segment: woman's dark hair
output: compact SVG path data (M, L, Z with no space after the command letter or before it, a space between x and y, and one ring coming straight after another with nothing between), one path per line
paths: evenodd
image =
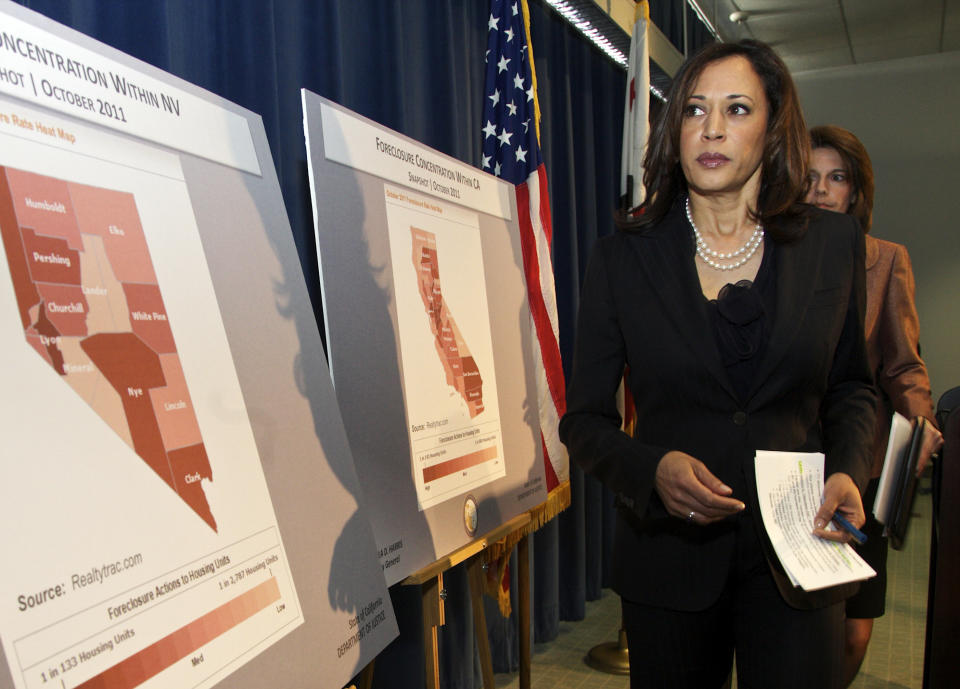
M859 222L864 232L869 232L872 224L872 211L874 196L874 177L870 158L863 144L852 132L834 125L817 126L810 130L811 148L832 148L840 155L849 178L852 189L851 205L847 213L854 216Z
M680 133L687 101L698 78L709 64L734 56L746 58L761 81L769 107L766 137L763 148L761 180L757 208L751 210L754 221L759 221L775 241L790 241L805 232L805 222L791 227L783 221L789 218L805 216L807 207L799 201L806 189L809 152L809 140L794 83L785 64L767 44L749 39L734 43L716 43L707 45L684 63L671 85L665 105L654 122L644 158L644 184L649 196L641 206L617 217L621 229L642 229L659 221L687 189L687 183L680 165Z

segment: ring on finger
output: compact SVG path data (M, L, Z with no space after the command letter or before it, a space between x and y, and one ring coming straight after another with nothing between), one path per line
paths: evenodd
M693 522L694 519L696 514L694 511L690 511L686 518L687 523L688 522Z

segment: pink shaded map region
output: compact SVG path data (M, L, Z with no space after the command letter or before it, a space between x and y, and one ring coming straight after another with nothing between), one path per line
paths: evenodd
M35 229L42 228L41 234L47 237L61 239L66 248L78 251L82 249L82 244L71 197L67 182L54 178L18 170L9 170L8 179L17 216L22 227Z
M39 283L37 287L49 321L59 334L65 336L79 336L88 334L86 324L88 309L86 299L79 285L47 283Z
M166 386L151 389L150 394L164 446L169 449L182 448L187 446L200 444L202 439L179 358L174 354L163 354L159 358Z
M60 237L39 235L30 228L23 228L23 238L25 253L31 276L35 282L45 282L80 285L80 272L79 251L70 248L67 241Z
M86 185L70 183L69 187L72 199L77 211L77 222L81 233L102 237L106 253L117 280L124 283L157 284L157 280L133 195Z
M202 485L214 479L133 195L0 166L0 230L27 345L120 436L179 499L215 532L217 525Z
M415 227L411 227L412 245L412 260L417 274L418 290L428 316L436 350L445 373L446 382L458 392L466 404L470 418L474 418L484 411L482 392L482 377L474 359L443 298L440 279L440 273L435 234Z
M172 333L167 319L166 310L158 286L154 284L141 284L123 283L123 290L126 296L132 330L151 346L157 353L168 353L176 351Z

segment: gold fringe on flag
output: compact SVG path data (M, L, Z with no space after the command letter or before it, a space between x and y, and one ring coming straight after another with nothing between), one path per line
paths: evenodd
M530 509L531 521L521 528L513 532L499 541L489 544L483 552L484 561L488 563L504 555L508 555L522 538L536 531L556 516L570 505L571 495L570 482L566 481L550 492L546 500L539 505Z
M482 554L482 561L487 569L485 592L498 601L499 610L504 617L509 617L511 610L509 588L504 589L502 585L513 548L525 537L539 529L569 506L571 501L570 481L565 481L548 494L547 500L528 511L532 519L523 527L509 534L504 538L494 543L489 544Z
M522 10L527 44L528 58L530 63L534 104L535 118L535 126L538 144L540 143L540 125L541 113L537 91L537 80L533 53L530 29L530 21L529 8L526 0L521 0Z
M650 22L649 9L649 5L648 0L640 0L635 7L635 15L634 22L638 21L641 17L647 21Z

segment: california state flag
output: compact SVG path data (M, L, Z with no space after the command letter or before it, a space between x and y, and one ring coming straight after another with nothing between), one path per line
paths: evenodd
M649 8L647 0L637 3L628 64L627 89L624 107L624 126L621 171L621 195L625 199L624 208L633 208L640 205L645 199L645 190L643 186L643 169L642 164L648 133L649 95L650 76L649 67L649 50L647 38L647 28L649 24Z

